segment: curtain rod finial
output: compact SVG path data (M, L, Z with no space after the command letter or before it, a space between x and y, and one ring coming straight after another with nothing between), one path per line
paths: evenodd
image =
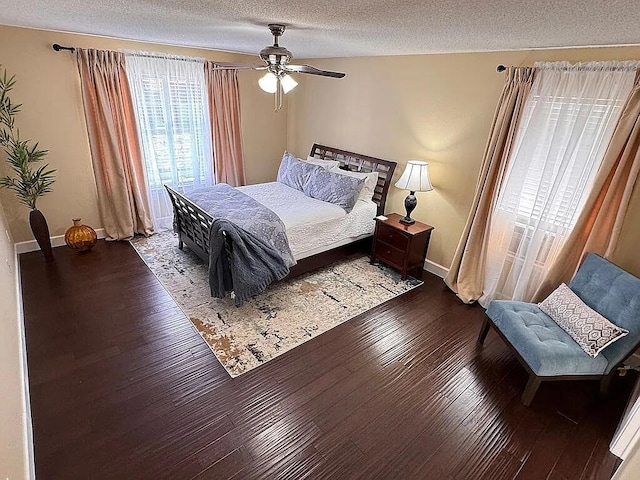
M501 65L498 65L496 69L498 71L496 72L501 72L506 70L506 67L504 65L500 64Z
M56 43L54 43L53 45L52 43L52 48L57 52L64 50L67 50L71 52L75 52L75 48L73 47L66 47Z

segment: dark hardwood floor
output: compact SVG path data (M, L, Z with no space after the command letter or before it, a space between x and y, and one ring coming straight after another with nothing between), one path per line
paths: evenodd
M545 382L529 409L519 402L528 375L493 331L482 348L475 343L484 313L481 307L464 305L445 287L441 279L425 273L425 285L345 323L245 375L231 379L185 317L129 244L100 242L91 253L79 254L65 247L54 249L55 262L47 265L39 252L20 255L37 475L37 479L185 479L196 478L223 479L351 479L608 479L618 461L607 449L632 387L633 375L614 379L608 399L597 399L597 382Z

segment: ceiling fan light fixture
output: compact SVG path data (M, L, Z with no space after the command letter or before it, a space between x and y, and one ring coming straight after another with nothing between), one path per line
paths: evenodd
M277 92L278 84L276 75L268 71L264 76L260 78L258 82L261 89L268 93L273 93Z
M285 31L285 25L281 24L269 24L268 26L274 38L274 44L264 48L259 52L259 56L265 65L232 64L233 68L250 68L254 70L267 70L266 74L258 80L258 84L263 91L274 95L276 112L282 108L283 100L283 96L295 88L299 83L289 75L290 72L323 76L326 77L343 78L346 74L338 72L327 71L316 68L309 65L292 65L288 63L293 59L292 53L284 47L280 46L278 40Z
M286 94L295 88L298 84L290 75L283 75L281 78L281 83L283 91Z

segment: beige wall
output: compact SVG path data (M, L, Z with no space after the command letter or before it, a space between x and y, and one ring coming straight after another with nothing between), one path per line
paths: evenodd
M0 398L0 478L20 479L26 477L26 470L25 433L22 428L26 417L23 408L23 391L21 343L21 329L18 312L18 294L16 286L16 270L14 248L2 206L0 204L0 383L2 392Z
M75 56L68 52L56 52L51 49L51 43L88 48L142 50L204 57L212 60L256 63L258 57L197 49L175 47L90 36L0 26L0 63L18 78L12 97L14 101L24 104L17 122L23 137L39 141L41 147L50 150L46 160L58 172L53 192L40 199L38 205L47 218L51 235L62 235L71 224L71 217L82 217L84 222L96 228L101 227L96 201L96 194L82 105ZM256 83L261 73L242 69L239 74L242 106L242 128L247 178L250 184L273 180L286 143L286 107L278 113L273 112L273 97L261 91ZM0 200L5 208L10 229L16 242L33 239L28 223L28 209L19 205L11 192L0 190ZM6 172L6 164L0 161L0 173Z
M449 266L469 211L489 129L505 76L496 72L496 65L532 65L536 61L583 61L617 59L640 59L640 48L625 48L584 49L356 58L309 60L314 66L346 72L347 76L340 80L306 76L289 96L288 149L298 155L306 155L313 143L318 142L399 162L394 183L410 158L429 161L434 192L417 193L419 205L412 216L435 227L428 253L428 259L445 267ZM640 240L640 193L637 189L625 224L619 251L614 260L633 273L640 275L640 257L636 252L636 245ZM404 212L403 201L407 193L391 187L387 212Z

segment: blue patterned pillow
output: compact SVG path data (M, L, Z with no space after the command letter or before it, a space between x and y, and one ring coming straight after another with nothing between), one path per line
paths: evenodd
M303 161L285 151L277 175L277 181L283 183L292 188L302 191L310 176L317 171L323 170L323 168Z
M592 357L596 357L598 353L611 344L628 334L628 330L619 327L608 320L583 302L566 284L563 283L544 300L538 304L540 309L545 313L570 335L586 353Z
M305 185L303 191L306 195L326 202L332 203L341 207L348 213L352 210L357 200L365 182L365 178L357 178L330 172L321 169L310 176L308 181Z

